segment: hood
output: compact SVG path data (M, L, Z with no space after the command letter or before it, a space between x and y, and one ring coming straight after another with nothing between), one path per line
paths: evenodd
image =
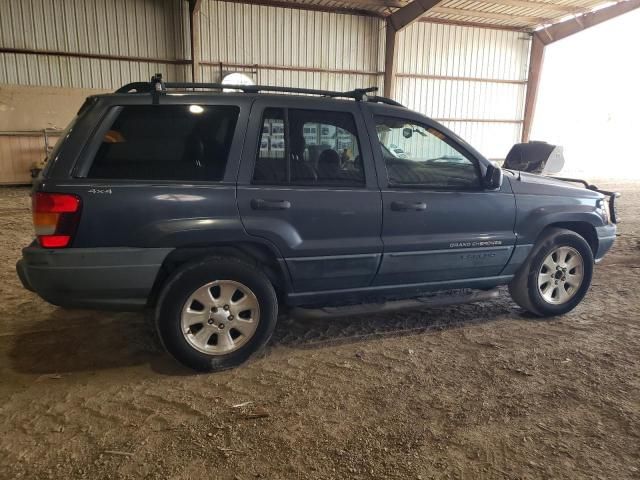
M602 198L605 196L593 190L586 189L582 184L560 180L554 178L536 174L516 171L508 171L509 175L506 175L510 182L515 193L528 194L554 195L589 198Z

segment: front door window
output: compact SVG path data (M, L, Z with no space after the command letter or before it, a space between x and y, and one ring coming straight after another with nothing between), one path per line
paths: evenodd
M376 128L380 146L387 170L389 181L389 187L404 188L408 187L443 190L477 190L481 186L477 163L456 148L451 140L438 130L409 121L392 117L375 116Z

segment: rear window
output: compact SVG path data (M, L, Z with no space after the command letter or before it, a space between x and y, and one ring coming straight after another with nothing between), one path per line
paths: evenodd
M121 111L105 133L87 176L91 178L110 179L219 181L223 178L239 112L238 106L184 105L157 106L151 105L137 106L117 107Z

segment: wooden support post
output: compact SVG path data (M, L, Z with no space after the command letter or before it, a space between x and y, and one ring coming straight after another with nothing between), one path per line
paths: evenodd
M201 82L200 65L201 55L199 13L201 5L201 0L189 0L189 17L190 39L191 67L191 76L193 82Z
M532 35L532 43L530 57L527 86L525 102L524 120L522 127L522 142L528 142L530 139L531 128L535 112L538 90L544 58L545 43L541 39L540 34L537 32Z
M396 46L397 32L387 20L386 29L384 74L384 96L388 98L392 98L394 93L394 85L396 66Z
M419 18L426 12L438 4L442 0L414 0L400 8L386 18L385 55L384 88L384 97L393 97L396 63L396 47L397 33Z

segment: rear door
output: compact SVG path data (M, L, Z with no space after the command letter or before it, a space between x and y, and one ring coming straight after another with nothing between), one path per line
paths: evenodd
M373 141L383 199L383 230L384 256L374 285L394 285L454 281L463 281L498 276L511 256L516 238L514 232L515 200L507 181L499 191L484 190L481 179L486 169L486 160L480 160L470 147L440 125L421 116L403 109L370 105L365 108L373 114L367 117Z
M298 292L322 291L368 286L373 279L379 263L382 247L380 233L382 218L381 197L373 165L371 149L359 108L355 102L293 98L284 96L259 97L253 104L238 182L237 197L242 221L248 233L266 239L276 246L285 260L291 274L294 290Z

